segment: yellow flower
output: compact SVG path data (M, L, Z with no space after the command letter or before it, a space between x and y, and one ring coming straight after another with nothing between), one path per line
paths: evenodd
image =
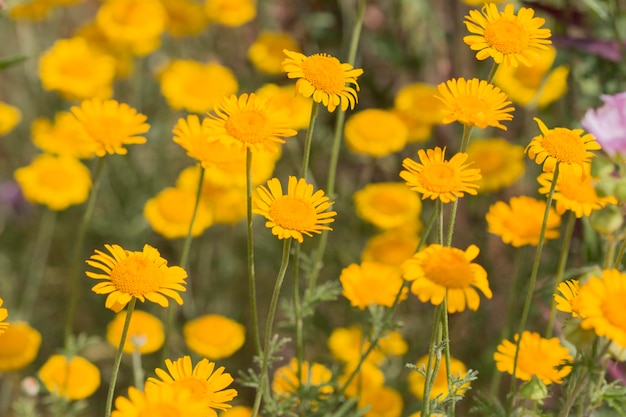
M578 280L568 280L560 283L557 287L558 293L553 294L554 299L556 302L556 309L560 311L569 313L576 318L580 317L579 310L579 298L578 296L580 285Z
M624 300L626 296L626 274L616 269L603 270L601 277L592 277L584 284L580 286L577 299L578 311L582 319L581 327L585 329L593 329L598 336L605 336L621 346L626 346L626 311L624 307Z
M113 43L129 49L136 55L141 56L146 55L160 46L160 37L166 26L167 20L166 10L159 0L107 0L99 8L95 19L99 27L108 39Z
M344 393L349 398L359 397L368 391L377 389L383 386L385 379L383 371L371 361L367 361L360 364L359 370L347 386ZM338 378L338 383L342 386L354 372L356 366L359 362L360 354L351 362L346 363L343 373Z
M56 114L53 122L45 118L39 118L34 121L31 126L31 131L33 143L44 152L57 155L63 155L79 159L95 157L96 144L83 135L76 123L75 117L71 113L62 111Z
M39 59L39 76L45 90L58 91L63 97L74 100L82 100L96 97L101 98L109 98L112 94L112 84L115 74L115 60L110 56L90 47L85 39L81 37L76 37L69 39L61 39L56 41L51 48L44 52Z
M220 417L251 417L252 415L252 408L245 406L236 406L224 411L220 414Z
M501 88L513 102L525 106L535 105L540 109L562 97L567 91L567 80L569 73L569 67L563 64L552 69L556 54L556 49L550 45L544 50L539 50L537 57L529 57L530 65L522 64L516 67L504 66L498 69L494 78L494 84Z
M434 306L442 303L447 293L447 308L449 313L462 312L467 307L475 312L479 308L480 301L477 288L490 300L492 295L484 268L478 264L471 262L479 255L479 248L471 244L465 251L455 248L442 246L437 244L431 244L417 253L402 265L403 275L406 280L412 281L411 290L422 302L431 302Z
M262 31L249 48L247 54L248 58L254 67L260 72L272 75L282 73L282 62L284 58L283 50L287 50L299 52L300 48L292 35L286 32L282 32Z
M199 113L204 113L214 108L226 96L236 93L239 87L238 81L230 69L217 63L203 63L191 60L172 60L160 75L161 92L166 99L168 105L173 109L184 109L190 112Z
M539 241L546 204L545 200L538 200L527 196L511 197L509 204L499 201L490 206L489 210L486 216L489 232L498 236L502 239L504 243L510 244L515 247L520 247L526 245L536 246ZM547 226L545 233L545 239L555 239L559 237L559 227L561 223L561 218L558 214L555 209L551 207L549 211ZM519 220L524 218L524 222Z
M168 239L182 238L187 236L193 215L196 202L196 192L172 187L167 187L145 203L144 210L144 216L150 225L155 231ZM197 211L191 232L192 237L200 236L212 224L213 218L211 211L201 199L198 203Z
M114 100L91 99L83 101L79 106L72 106L71 111L77 119L78 125L84 138L93 142L96 148L95 152L97 156L103 156L107 154L127 154L127 149L122 145L133 144L142 144L146 142L146 137L138 136L148 131L150 126L146 123L147 117L139 113L135 109L124 103L120 103Z
M89 266L100 269L103 273L87 271L86 275L90 278L104 281L95 285L91 290L97 294L108 294L104 307L120 312L133 297L143 302L147 300L166 308L169 304L167 297L173 298L180 306L183 302L179 292L185 292L185 280L188 274L185 270L177 266L167 267L167 261L160 256L158 250L146 244L142 251L128 251L117 245L111 245L106 244L105 248L112 254L110 255L98 250L86 262Z
M590 215L593 211L598 210L604 207L608 204L617 205L618 202L614 196L598 196L594 186L596 179L590 176L581 177L579 171L570 165L561 165L553 197L556 202L556 209L559 214L563 214L565 211L570 210L579 218ZM540 185L539 192L546 195L549 194L553 179L553 173L543 173L538 176L538 181ZM584 171L589 172L588 166Z
M352 110L358 101L357 93L359 89L357 78L363 73L363 69L356 69L347 63L342 63L336 58L327 54L316 54L309 56L287 50L283 50L287 57L282 64L282 70L287 73L288 78L292 79L296 78L296 91L306 97L312 97L315 102L320 103L327 107L329 112L333 112L339 105L344 112L349 106Z
M500 4L506 1L504 0L486 0L488 1L480 0L462 0L463 2L464 3L470 6L482 6L486 3L489 3ZM434 416L438 416L440 415L436 415ZM413 417L415 416L410 416Z
M499 122L512 120L514 108L510 107L511 103L508 99L507 95L498 88L484 80L459 78L449 80L438 85L439 99L445 104L443 123L450 123L457 121L467 126L475 126L481 128L491 126L506 130L507 128Z
M163 5L167 15L167 21L166 30L174 37L193 36L198 35L208 26L208 18L205 13L203 6L195 1L189 0L160 0L161 4Z
M0 371L7 372L19 370L25 368L35 360L40 348L42 338L39 332L24 322L12 322L9 327L5 329L4 333L0 334Z
M12 131L20 122L22 118L22 114L20 110L16 107L10 105L4 102L0 101L0 135L5 135Z
M393 230L378 234L368 239L366 245L361 254L361 261L375 262L398 267L406 260L413 256L419 244L419 237L414 233L409 233Z
M203 358L193 367L190 356L185 356L175 361L169 359L165 360L167 371L159 368L155 369L156 376L160 379L150 377L147 381L147 385L154 385L159 386L170 385L178 389L188 389L191 393L191 401L204 403L208 407L205 417L217 417L217 410L226 410L232 406L227 403L237 396L237 390L226 388L234 381L230 374L224 372L224 367L215 368L215 363Z
M357 404L359 409L370 407L363 415L363 417L400 417L403 410L403 402L402 397L399 392L389 387L382 386L374 389L364 391L360 397Z
M2 298L0 298L0 335L3 334L10 325L9 323L4 320L6 320L8 316L8 312L6 308L1 308L4 302Z
M563 380L571 371L571 366L565 364L573 362L573 358L566 347L562 346L558 338L544 339L537 333L526 331L522 333L519 349L516 373L516 378L528 381L534 376L546 384L556 383L561 384ZM516 345L519 335L515 333L513 342L505 340L498 346L494 356L497 368L500 372L513 373Z
M267 186L260 186L256 188L256 193L253 197L253 213L262 215L267 219L265 226L272 229L272 234L281 239L294 238L303 243L303 234L311 237L313 233L321 234L325 230L332 230L327 224L332 223L337 213L333 211L326 211L332 204L321 189L314 193L313 185L309 184L302 178L298 180L293 176L289 176L287 194L283 194L282 186L278 178L273 178L268 181Z
M240 26L252 20L256 17L256 0L205 0L205 11L211 21L225 26L234 27Z
M301 386L308 387L318 387L319 397L323 397L333 392L333 387L331 384L332 375L331 371L323 365L315 362L304 361L301 365L301 381L298 380L297 372L298 364L296 359L292 358L287 365L282 366L277 369L274 374L272 384L272 389L278 396L289 397L297 392Z
M464 42L473 50L478 51L475 58L482 60L492 57L497 64L502 63L506 66L516 66L520 63L531 66L531 59L537 56L539 51L551 43L550 39L551 31L541 26L546 22L543 18L534 17L534 9L521 7L516 16L513 4L507 4L503 12L500 12L494 3L483 5L482 13L476 10L470 10L465 22L468 31L473 34L463 38Z
M286 108L280 107L276 102L259 97L253 94L243 94L238 97L234 95L224 98L221 102L203 123L210 137L218 139L228 145L242 149L248 148L253 151L263 151L276 152L277 145L285 143L284 138L295 136L298 132L290 128L288 119L290 111Z
M434 399L440 395L439 401L444 399L449 392L448 387L448 378L446 366L442 359L430 393L430 400ZM424 391L425 377L419 372L413 370L409 373L408 380L409 389L419 400L423 399ZM464 377L467 372L467 367L459 360L455 358L450 358L450 366L451 374L459 378ZM419 370L422 368L426 369L428 362L428 354L418 359L415 364ZM457 391L457 394L463 394L465 389ZM431 371L434 367L434 363L431 363ZM469 388L469 384L466 386Z
M126 340L122 350L126 353L132 353L136 351L141 354L147 354L157 352L163 345L165 336L163 324L159 318L147 312L140 310L134 310L131 316ZM113 346L117 348L120 343L123 328L127 312L123 311L116 315L114 319L107 325L106 337L108 342Z
M443 122L444 103L435 97L437 91L436 87L426 84L418 82L406 85L397 92L394 101L394 111L405 123L408 129L408 133L407 142L411 143L425 141L430 137L433 125L440 124Z
M390 307L393 305L398 293L403 286L403 281L398 268L382 264L370 262L364 262L360 265L352 264L342 270L339 278L343 288L342 294L348 299L353 307L357 307L362 310L368 307L372 304ZM405 300L407 291L404 287L402 293L398 300L399 301Z
M379 109L366 109L353 114L346 122L344 130L344 136L348 149L354 152L374 157L382 157L401 150L406 146L408 135L408 128L402 119L392 111Z
M92 183L89 169L79 161L71 157L63 156L58 157L42 154L35 157L31 163L27 166L19 168L14 172L14 176L19 185L26 200L32 203L46 205L50 210L61 211L72 205L81 204L86 201L89 195Z
M534 160L539 165L543 164L543 172L553 172L557 163L564 165L572 165L578 168L579 175L584 176L589 175L589 163L594 154L589 151L602 149L600 145L596 140L594 136L590 134L583 135L583 129L569 129L560 127L549 129L546 126L539 118L533 118L538 124L542 135L535 136L526 148L526 152L530 158Z
M296 94L296 88L293 84L282 86L270 83L264 85L256 91L257 96L267 99L271 99L275 101L279 107L289 108L291 112L289 118L288 127L298 130L307 128L310 122L311 108L310 100L300 95Z
M341 361L354 364L358 361L363 353L370 348L370 338L363 334L363 329L359 326L354 325L346 328L338 327L334 328L329 337L327 342L329 350L334 358ZM386 331L379 340L377 346L371 350L370 354L366 357L366 362L370 362L374 364L380 364L390 357L404 355L408 349L408 345L399 332L395 331Z
M449 203L461 197L466 193L473 195L477 195L478 181L482 178L478 169L470 168L471 162L467 163L468 153L456 153L449 161L445 161L445 148L434 147L434 149L420 150L418 152L420 163L408 158L403 159L402 165L405 170L400 172L400 176L412 190L422 194L422 199L430 198L432 200L440 199L443 203Z
M473 162L473 167L479 169L482 177L477 183L479 185L478 192L479 194L498 191L515 183L523 175L525 170L524 155L524 150L521 146L512 144L502 138L490 138L486 139L473 139L467 148L468 160Z
M134 68L133 53L128 48L113 42L109 39L96 22L93 20L84 24L76 31L75 36L83 38L86 40L90 49L98 50L114 59L115 63L115 78L124 78L129 76Z
M20 3L11 6L8 10L8 14L11 19L18 20L25 20L40 21L46 19L53 8L53 4L47 1L37 0L26 0L18 2Z
M186 343L189 349L199 355L212 360L216 360L230 357L242 347L245 341L245 327L236 321L220 315L208 314L186 322L183 327L183 335Z
M159 417L170 417L174 416L195 417L205 417L209 416L213 417L217 414L211 414L212 410L208 409L205 402L193 400L193 392L189 389L167 384L147 384L144 392L132 386L128 389L128 398L121 396L117 397L115 401L115 408L110 417L138 417L142 416Z
M367 185L362 189L354 193L353 198L356 211L358 216L362 219L372 224L382 230L387 230L396 229L408 224L420 223L419 218L422 208L421 202L417 194L410 190L404 183L398 182L383 182L381 183L371 183Z
M63 355L56 354L49 357L39 370L38 375L46 388L51 394L71 401L84 399L92 395L97 390L100 385L100 372L97 366L96 366L83 357L77 356L69 358Z

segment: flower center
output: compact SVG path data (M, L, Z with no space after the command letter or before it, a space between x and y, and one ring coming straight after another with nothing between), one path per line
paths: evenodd
M160 404L149 405L138 413L138 417L182 417L180 410L173 406L169 404L164 404L162 403Z
M195 201L195 197L190 194L180 190L169 190L161 195L158 201L159 210L162 215L168 222L176 224L187 224L190 222L193 215L193 209Z
M326 54L316 54L309 57L302 62L301 66L305 79L311 83L315 89L323 91L330 94L341 94L345 86L345 78L344 71L339 60Z
M473 272L462 251L444 247L432 254L430 258L426 259L422 267L427 278L436 284L448 288L465 288L469 287L473 280Z
M482 127L487 125L487 117L491 112L491 108L488 102L479 97L468 95L461 95L456 98L456 100L454 104L453 111L462 122L470 123Z
M90 121L85 124L85 129L90 137L95 139L94 140L98 143L104 146L110 146L114 147L121 144L119 137L120 132L125 132L126 130L121 124L119 118L102 116L104 117L95 117Z
M561 162L568 163L581 164L587 160L585 145L581 143L581 138L570 130L563 128L555 128L546 133L541 141L542 147L547 151L549 155Z
M258 111L252 110L244 110L230 115L225 123L225 129L228 134L237 140L245 144L255 144L264 142L271 134L271 130L266 116Z
M316 221L316 213L312 206L299 199L288 196L283 196L276 199L271 205L269 210L269 214L276 224L286 229L299 231L308 230L315 227Z
M447 163L443 162L444 163L435 163L424 168L421 172L419 178L423 187L429 191L436 193L448 192L454 189L456 184L454 180L456 176L456 170Z
M135 296L142 296L158 290L163 282L163 275L160 269L154 263L140 255L132 254L130 256L120 261L113 269L110 274L111 281L118 291Z
M527 48L529 41L529 37L524 27L515 21L509 19L501 18L485 26L484 37L487 43L494 49L503 54L510 54L521 53Z
M624 299L626 296L626 291L619 291L617 292L607 294L602 305L602 313L612 325L626 332L626 313L624 310Z
M206 383L196 378L189 377L181 379L175 381L174 384L180 387L190 390L191 394L191 400L200 401L204 399L206 395L207 388Z

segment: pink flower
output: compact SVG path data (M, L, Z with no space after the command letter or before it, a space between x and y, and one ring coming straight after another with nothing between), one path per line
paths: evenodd
M618 154L622 156L626 156L626 92L622 92L614 95L600 95L604 105L596 109L588 109L581 122L582 126L589 132L594 135L606 153L611 156Z

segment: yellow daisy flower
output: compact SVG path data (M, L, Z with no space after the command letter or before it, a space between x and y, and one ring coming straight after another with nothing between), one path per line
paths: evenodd
M468 80L461 78L454 78L438 85L438 93L436 97L442 101L445 106L443 113L443 123L451 123L457 121L467 126L475 126L481 128L485 128L489 126L507 130L506 126L502 125L500 121L508 121L513 119L511 103L508 99L507 95L498 88L484 80L475 78Z
M279 86L274 83L265 84L256 91L257 96L267 99L272 99L281 107L290 109L290 113L288 126L293 129L300 130L308 128L310 122L311 108L310 100L296 93L296 89L295 85L291 84L283 86Z
M97 50L109 56L114 59L115 67L115 78L126 78L131 74L134 68L134 57L132 51L125 47L111 41L102 30L95 21L92 20L84 24L75 31L75 36L83 38L87 41L89 48Z
M546 207L546 201L536 199L527 196L511 197L509 204L499 201L491 205L486 216L489 232L498 236L502 239L504 243L510 244L515 247L520 247L526 245L536 246L538 244L542 226L543 219ZM559 229L561 222L561 217L552 206L549 211L547 226L545 233L545 239L555 239L559 237ZM518 219L524 219L523 223Z
M90 278L104 281L95 285L91 290L97 294L108 294L106 299L105 307L117 312L121 311L133 297L144 303L146 299L166 308L169 304L167 297L171 298L181 305L183 301L179 293L186 291L185 287L186 271L178 266L167 267L167 261L160 256L158 250L146 244L142 251L128 251L117 245L111 245L105 244L105 248L112 254L110 255L98 250L85 262L90 266L101 270L103 272L95 272L87 271L86 275Z
M25 0L11 6L8 10L8 16L14 20L23 20L40 21L46 19L49 15L50 11L54 9L54 5L48 2L43 2L40 0Z
M477 183L479 187L478 194L496 192L513 184L522 177L525 171L524 148L521 146L513 144L502 138L487 138L485 139L473 139L467 148L468 160L473 162L473 167L479 169L482 177Z
M545 384L561 384L563 380L572 370L571 366L565 364L573 362L573 358L566 347L562 346L558 338L544 339L537 333L526 331L522 333L519 349L516 373L516 378L528 381L534 376L541 380ZM497 348L493 356L498 370L512 375L517 342L519 335L515 333L513 342L505 339Z
M217 139L229 145L242 149L249 148L253 151L263 151L276 152L277 145L284 143L284 138L295 136L298 132L289 128L288 120L290 111L280 106L274 101L261 98L253 94L243 94L238 97L234 95L224 98L221 102L203 123L210 137Z
M372 224L382 230L386 230L397 229L405 225L420 223L419 217L422 209L422 204L419 196L408 188L404 183L398 182L382 182L380 183L371 183L367 185L362 189L354 193L353 198L357 215L362 219ZM421 224L416 228L417 229L421 228Z
M37 118L31 125L32 141L38 148L47 153L51 154L68 156L79 159L95 157L96 144L82 134L76 123L75 118L72 113L66 112L58 112L55 117L53 122L45 118Z
M477 194L478 182L481 177L479 169L468 168L472 162L466 163L469 154L463 153L456 153L449 161L445 161L445 148L435 147L434 149L420 150L418 152L420 163L408 158L403 159L402 165L405 170L400 172L400 176L412 190L422 194L422 199L430 198L432 200L440 199L443 203L449 203L461 197L466 193L473 195Z
M4 102L0 101L0 135L5 135L12 131L20 122L22 118L22 114L20 110L16 107L10 105Z
M438 395L442 401L449 392L448 387L448 377L445 363L442 362L434 379L434 382L430 394L430 400L435 399ZM408 376L408 384L410 392L422 401L424 394L425 377L421 373L411 370ZM450 358L450 366L451 374L460 378L464 377L467 372L467 368L463 362L455 358ZM415 364L418 369L424 368L425 370L428 363L428 354L418 359ZM456 392L461 395L467 390L463 389ZM434 368L434 363L431 363L431 369ZM469 388L469 384L466 386Z
M0 300L0 335L6 331L6 330L10 325L6 320L8 316L8 311L6 308L2 308L3 303L4 305L4 301L1 297Z
M36 358L41 344L42 338L40 333L25 322L12 322L0 336L0 371L7 372L19 370L24 368L31 364Z
M559 214L563 214L567 210L571 211L579 218L590 215L594 211L602 208L609 204L617 205L618 203L615 197L610 195L602 197L598 195L594 186L596 179L590 176L581 177L579 171L570 165L562 165L560 169L555 188L553 198L556 202L556 209ZM553 179L553 174L549 173L541 173L537 179L540 185L539 192L543 194L548 195L550 191ZM589 172L590 168L586 167L584 171Z
M403 285L401 274L398 268L382 264L370 262L364 262L360 265L352 264L342 270L339 278L343 288L342 295L349 300L352 306L363 310L372 304L390 307L392 306L398 293ZM399 301L406 299L407 290L404 288Z
M170 385L180 389L190 389L192 402L203 402L208 408L206 417L217 416L216 410L226 410L232 406L227 403L237 396L237 390L227 387L234 381L230 374L224 372L224 367L215 368L215 363L202 358L194 367L190 356L185 356L175 361L166 358L165 363L167 371L159 368L155 369L156 378L150 377L147 381L147 385L155 385L159 386Z
M252 20L256 17L256 0L205 0L205 12L208 16L211 22L218 23L225 26L234 27L240 26Z
M284 58L283 50L287 50L300 52L300 47L290 33L284 32L262 31L250 46L247 53L248 58L254 67L259 71L266 74L274 75L282 73L282 62Z
M530 158L543 167L543 172L553 172L557 163L576 166L580 175L586 177L589 173L589 164L594 154L589 151L602 149L600 145L596 140L594 136L590 134L583 135L583 129L569 129L560 127L549 129L546 126L539 118L534 118L538 125L542 135L535 136L526 148L526 152Z
M491 3L483 6L482 13L476 10L470 10L464 21L468 31L473 34L463 38L464 42L473 50L478 51L475 58L482 60L492 57L497 64L502 63L506 66L516 66L520 63L530 66L532 58L537 56L539 50L545 49L550 43L551 30L542 27L545 22L543 18L535 17L533 8L520 8L516 16L513 4L507 4L503 12L500 12L495 4Z
M359 397L366 392L376 389L383 386L385 381L385 377L383 372L377 365L369 361L367 361L360 364L359 370L349 383L344 392L345 396L349 398ZM341 375L339 375L338 380L339 385L342 386L346 383L348 378L354 373L357 364L359 363L360 353L352 362L347 362Z
M101 380L99 368L83 357L77 356L69 358L63 355L55 354L48 358L48 360L43 364L38 373L39 378L50 393L57 397L64 398L70 401L80 400L91 396L99 388Z
M145 311L135 309L132 313L128 330L127 337L122 350L126 353L130 353L137 352L141 354L147 354L157 352L163 345L165 337L163 324L159 318ZM123 311L116 315L114 319L107 325L106 336L107 340L112 346L117 348L120 344L122 332L127 312Z
M339 327L334 328L329 337L327 343L329 349L333 357L338 360L348 363L356 363L360 358L362 353L369 349L370 345L369 338L363 334L363 330L360 326L355 325L345 328ZM395 331L386 331L379 341L377 346L372 350L366 359L367 362L378 364L382 363L388 357L404 355L408 349L408 345L399 332Z
M167 20L166 29L169 34L177 38L187 36L195 36L200 34L207 26L209 22L202 5L195 1L191 0L160 0L167 14Z
M553 295L554 299L556 302L556 309L560 311L570 313L575 318L580 317L579 310L579 298L578 296L580 285L578 280L568 280L560 283L557 287L558 292Z
M353 152L374 157L383 157L403 149L407 143L408 133L408 128L402 119L392 111L380 109L367 109L355 113L349 118L345 124L344 131L344 136L347 147Z
M14 176L19 185L26 200L32 203L46 205L50 210L61 211L72 205L81 204L88 199L92 184L90 172L88 168L79 161L69 156L54 156L42 154L35 157L31 163L27 166L19 168L14 172Z
M235 406L225 411L223 411L220 415L220 417L251 417L252 415L252 409L251 407L243 406Z
M320 363L304 361L301 365L301 381L298 380L297 372L298 364L296 359L292 358L287 365L282 366L277 369L274 374L272 384L272 389L278 396L289 397L298 391L301 385L308 387L318 387L320 398L333 392L333 386L331 385L332 371Z
M278 178L273 178L268 181L267 186L260 186L256 188L256 192L253 198L253 213L263 215L267 220L265 226L272 229L272 234L280 239L295 238L302 244L304 234L312 238L312 233L320 234L324 230L332 230L327 224L332 223L337 213L333 211L325 211L333 204L321 189L314 193L313 185L309 184L302 178L298 180L293 176L289 176L287 193L283 194L282 186Z
M601 277L592 277L584 284L580 286L577 299L578 311L582 319L581 327L585 329L593 329L598 336L605 336L621 346L626 346L626 311L624 307L624 300L626 296L626 274L616 269L603 270Z
M416 233L410 233L392 230L371 237L367 240L366 245L361 253L361 261L375 262L398 267L406 260L413 256L419 244L419 238Z
M437 88L431 85L417 82L403 86L395 95L393 111L403 120L408 129L408 133L407 142L410 143L426 141L430 136L434 125L443 123L444 105L442 101L436 98ZM419 112L415 110L419 108Z
M182 238L187 236L193 215L196 202L196 190L192 191L173 187L167 187L145 203L143 212L144 216L154 231L168 239ZM199 236L212 225L213 221L212 213L203 200L199 200L198 206L191 233L194 237Z
M479 248L471 244L465 251L455 248L442 246L437 244L432 244L419 251L402 265L404 279L411 281L411 292L417 296L423 302L431 302L434 306L442 303L447 293L447 309L449 313L462 312L467 307L475 312L478 308L480 303L479 295L476 289L480 290L489 300L493 297L487 278L487 274L483 267L478 264L471 262L479 255Z
M241 324L229 318L219 315L210 314L196 318L185 323L183 327L183 334L187 347L192 351L199 355L212 360L216 360L230 357L242 347L245 341L245 327Z
M282 64L282 69L290 79L296 79L296 91L306 97L312 97L315 102L320 103L327 107L329 112L333 112L339 105L344 112L348 108L353 109L358 100L359 87L357 78L363 73L363 69L356 69L347 63L342 63L336 58L327 54L316 54L309 56L287 50L283 50L287 57Z
M128 397L120 396L115 399L115 408L110 417L137 417L141 416L160 417L182 416L187 417L215 417L218 415L212 410L207 408L206 403L202 401L193 400L193 391L190 389L168 384L147 384L144 392L132 386L128 389Z
M369 407L367 411L363 414L363 417L400 417L404 406L401 394L394 389L384 386L379 387L364 391L359 398L357 405L359 409Z
M100 157L108 154L127 154L127 149L122 145L133 144L142 144L146 142L146 137L138 136L148 131L150 126L146 123L147 117L125 103L120 103L114 100L89 99L84 101L78 106L72 106L71 111L76 118L79 127L84 138L93 142L96 147L95 154Z

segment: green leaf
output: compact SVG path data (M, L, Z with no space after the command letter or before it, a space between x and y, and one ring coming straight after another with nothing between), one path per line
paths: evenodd
M1 59L0 61L0 70L3 70L15 65L16 65L28 59L28 57L24 55L20 55L12 57Z

